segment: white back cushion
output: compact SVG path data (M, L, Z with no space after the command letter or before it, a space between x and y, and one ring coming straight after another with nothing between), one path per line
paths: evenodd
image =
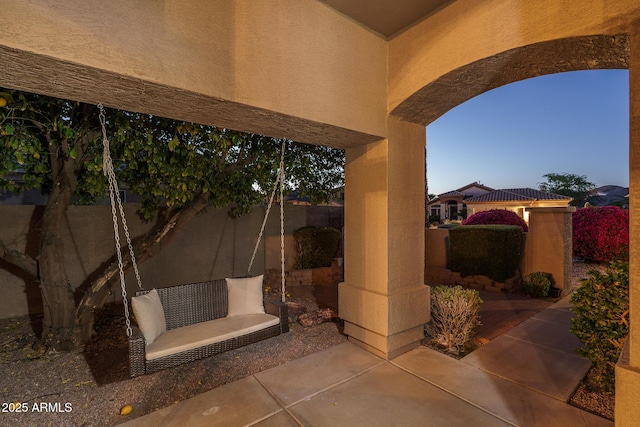
M238 279L229 278L225 279L227 284L228 292L228 317L249 314L264 314L263 295L262 282L263 284L263 275Z
M139 327L145 338L145 344L148 345L154 342L156 338L166 331L166 322L162 305L159 297L157 291L154 289L144 295L132 298L132 308Z

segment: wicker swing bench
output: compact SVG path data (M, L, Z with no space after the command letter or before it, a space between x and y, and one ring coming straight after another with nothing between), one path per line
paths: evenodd
M129 338L130 377L147 374L244 346L288 332L289 328L286 304L279 301L263 300L265 314L239 314L229 317L229 294L226 280L211 281L160 288L156 290L163 307L167 330L149 344L139 327L132 326L133 332ZM150 291L140 291L133 300L134 308L138 297L148 295Z
M147 374L237 348L289 332L288 312L285 300L284 213L283 205L285 140L283 140L277 177L247 271L249 276L277 189L280 188L281 292L282 301L263 300L262 276L237 278L207 281L148 290L143 289L125 217L109 148L109 142L106 132L104 107L98 104L103 140L103 165L108 181L113 220L115 245L119 271L129 348L130 373L131 377ZM127 242L133 270L140 291L130 300L138 326L131 325L119 233L118 213Z

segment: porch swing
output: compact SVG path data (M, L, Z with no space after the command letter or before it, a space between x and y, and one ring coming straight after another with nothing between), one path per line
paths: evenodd
M103 105L98 106L103 140L103 168L108 180L116 251L129 347L130 377L147 374L237 348L285 333L289 331L288 315L285 297L284 209L283 201L285 140L282 143L280 161L276 180L247 270L247 277L221 279L148 290L143 288L121 200L110 153L109 141L106 132L106 120ZM250 277L251 270L278 187L280 200L281 280L281 301L263 300L263 275ZM119 222L121 222L138 288L135 297L131 298L131 304L138 326L132 326L130 316L120 241Z

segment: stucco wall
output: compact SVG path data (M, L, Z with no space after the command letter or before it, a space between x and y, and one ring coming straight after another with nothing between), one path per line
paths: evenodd
M3 0L0 24L0 87L4 86L119 108L237 129L318 144L340 146L375 141L386 135L387 46L385 41L322 3L312 0L238 1L214 0L144 2L83 0Z
M562 208L528 208L529 218L529 236L526 242L523 275L535 272L546 272L552 274L556 283L556 287L563 289L565 294L571 292L572 264L573 255L572 246L572 214L576 207L566 207Z
M253 212L236 219L229 217L226 210L209 210L204 214L196 216L160 253L140 265L140 270L143 286L148 289L204 280L246 275L248 265L264 215L264 209L256 208ZM70 206L67 214L63 239L65 247L66 267L71 283L78 288L91 273L102 271L101 264L114 254L115 250L110 206ZM0 238L8 245L25 251L32 256L36 256L38 220L44 208L40 206L0 205ZM5 270L6 264L0 264L0 284L2 291L0 302L0 318L42 312L41 298L37 283L26 281L11 273L17 269ZM270 215L265 234L266 239L260 245L252 270L252 274L263 274L266 265L280 269L280 230L278 210L275 206ZM308 207L287 205L285 212L285 232L287 236L286 255L288 270L293 266L294 250L291 236L294 230L305 224ZM150 225L141 223L135 214L136 204L125 204L127 221L131 235L135 237L148 229ZM137 288L134 277L131 273L127 278L127 291L130 296ZM114 291L110 301L121 300L119 288Z
M457 0L403 33L389 42L389 87L388 108L392 115L417 123L428 124L450 109L471 98L493 88L516 81L545 74L582 69L613 68L628 68L628 47L626 38L606 37L601 35L616 35L628 32L640 15L640 4L635 0L590 0L578 2L570 0L513 1L495 0Z
M447 251L448 229L425 229L425 269L431 267L446 268L447 264Z
M523 249L524 251L520 267L522 276L535 272L547 272L553 275L556 287L564 289L565 294L570 292L572 269L572 234L571 215L575 208L571 207L563 208L530 208L526 210L529 216L529 232L525 234ZM447 249L448 229L425 229L425 275L432 279L442 273L447 267Z

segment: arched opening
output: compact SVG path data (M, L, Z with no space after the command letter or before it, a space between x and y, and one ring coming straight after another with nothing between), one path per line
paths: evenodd
M495 89L496 94L506 85L535 77L562 72L598 69L620 69L621 78L626 80L629 57L628 38L624 36L610 37L593 37L582 39L565 39L514 49L460 68L449 73L421 89L394 110L395 114L402 115L403 119L421 123L426 125L438 123L436 120L470 99ZM533 144L521 145L516 141L510 146L505 146L505 140L495 145L481 142L481 138L469 128L470 141L450 140L440 148L451 155L452 163L442 164L448 178L456 167L455 159L467 157L474 163L485 161L487 174L491 174L495 169L511 164L513 175L523 172L517 166L518 161L527 157L529 151L534 152L536 148ZM440 160L429 152L430 145L438 143L437 139L431 137L427 129L427 173L430 193L439 194L454 191L466 184L481 180L483 184L496 188L512 188L521 186L489 181L483 176L468 176L462 181L448 187L434 188L435 179L429 172L429 165ZM628 116L629 89L625 86L622 100L618 100L616 105L623 113L617 126L623 128L622 147L616 147L625 151L629 149ZM581 141L567 141L566 145L576 151L572 160L575 167L579 165L579 151L598 148L601 156L610 143L603 138L588 145ZM614 167L629 172L628 157L623 156ZM543 173L560 172L572 172L589 175L587 171L581 172L573 166L564 170L547 170ZM620 180L611 184L630 185L626 172ZM468 155L464 156L465 144L476 144L478 151L470 149ZM545 149L543 144L538 144L539 149L552 158L551 148ZM537 181L533 181L527 186L535 188L543 178L541 173ZM567 153L559 153L560 159L567 163ZM499 147L506 148L501 152L486 152ZM462 172L466 168L461 160L458 170ZM484 368L491 372L493 368L480 362ZM567 51L567 46L575 46L577 50ZM550 164L554 169L563 162ZM601 186L610 182L597 181ZM464 123L457 123L458 128L464 127ZM618 58L612 62L612 55ZM509 117L501 117L507 122Z
M427 173L430 193L438 195L477 182L494 189L530 188L537 189L547 173L570 173L584 175L598 187L609 185L628 187L629 182L628 171L629 107L628 70L617 69L568 72L542 76L505 85L473 98L454 108L427 126Z
M626 33L618 35L598 35L557 39L514 48L455 69L445 74L416 91L403 102L391 111L391 115L410 122L422 124L426 126L453 108L478 95L500 86L538 76L569 71L600 69L628 69L630 56L629 37Z

